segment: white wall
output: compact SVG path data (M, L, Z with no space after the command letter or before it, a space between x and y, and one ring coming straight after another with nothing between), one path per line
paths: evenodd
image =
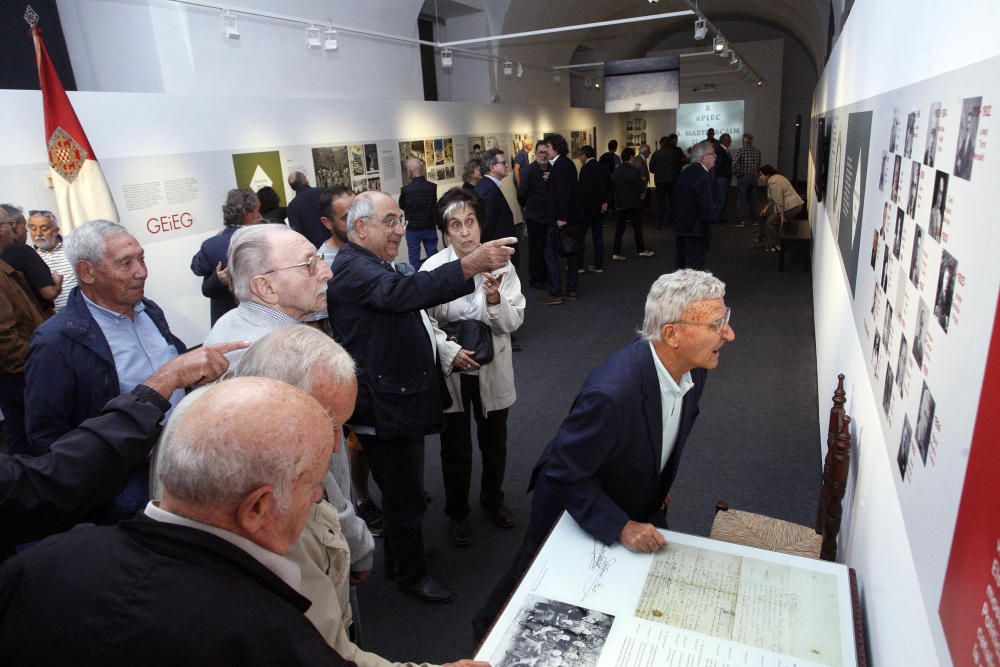
M841 539L841 559L859 572L873 665L951 665L937 612L937 601L922 597L899 502L879 416L879 401L872 395L865 358L861 348L839 251L823 206L813 206L811 213L814 231L814 291L821 430L826 428L829 402L827 381L842 371L850 379L848 412L853 417L857 447L853 499L848 509L850 522ZM1000 55L1000 41L968 39L972 25L977 34L994 34L1000 23L1000 5L989 0L960 0L945 7L929 0L857 0L812 98L814 115L857 102ZM948 539L950 528L942 530L941 539ZM865 211L879 217L879 211Z

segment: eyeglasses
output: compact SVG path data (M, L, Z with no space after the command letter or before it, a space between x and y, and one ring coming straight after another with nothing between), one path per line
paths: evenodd
M692 326L704 326L715 330L715 334L721 334L730 321L731 315L731 308L727 307L724 315L720 318L712 322L700 322L678 321L672 324L676 324Z
M320 264L324 259L318 255L313 255L305 262L274 269L264 272L260 275L265 275L279 271L296 268L307 267L308 274L313 278L318 272Z
M401 215L397 217L393 214L388 214L381 219L377 218L365 218L375 220L387 227L390 231L399 228L401 231L406 229L408 222L405 217L405 215Z

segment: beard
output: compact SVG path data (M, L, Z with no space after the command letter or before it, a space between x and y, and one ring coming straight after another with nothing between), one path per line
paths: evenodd
M336 226L332 226L332 232L333 236L339 241L346 244L348 241L348 237L346 231L341 230Z

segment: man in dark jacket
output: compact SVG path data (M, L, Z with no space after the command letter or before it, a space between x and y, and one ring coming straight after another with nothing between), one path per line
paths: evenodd
M425 162L418 158L409 158L405 163L411 181L400 190L399 205L405 215L407 223L406 238L410 263L415 269L420 267L421 244L423 244L425 257L429 257L437 252L437 232L433 218L433 210L437 200L437 184L429 182L425 177Z
M480 221L481 241L485 242L499 238L513 237L515 233L513 213L502 191L502 181L507 176L509 168L504 152L498 149L489 149L483 155L481 165L482 179L475 185L475 193L483 202L485 221ZM517 252L515 251L513 262L517 265Z
M630 147L622 151L623 162L613 174L614 202L617 218L612 259L618 261L623 261L627 258L622 254L622 241L626 227L632 224L637 255L645 257L652 256L654 252L646 250L643 236L641 210L642 201L641 196L646 187L639 170L633 163L634 150Z
M586 145L580 148L582 166L579 173L578 191L579 207L581 220L578 253L571 265L570 270L578 270L586 266L587 270L598 273L603 272L604 254L604 244L603 235L604 221L603 216L608 208L608 192L606 170L595 160L595 151L592 146ZM594 245L594 263L588 267L585 263L585 254L586 236L589 229Z
M332 267L335 278L328 284L328 309L337 314L331 321L334 338L350 353L358 367L358 399L350 423L363 445L373 476L383 495L386 576L397 581L403 591L429 603L448 603L456 596L427 572L421 527L425 509L422 479L425 434L440 432L442 421L441 379L432 327L423 309L453 300L473 291L475 274L504 267L514 251L504 245L517 242L512 236L487 242L471 253L432 271L415 272L405 276L398 272L395 263L405 226L400 209L390 196L374 190L357 195L348 212L348 244L339 251Z
M235 378L208 390L179 420L163 444L160 474L164 489L161 501L147 505L142 516L113 526L82 528L48 539L0 566L0 664L148 665L210 664L231 665L348 665L327 643L304 614L310 603L299 591L301 572L286 555L302 531L339 438L326 412L316 400L290 385L263 378ZM254 419L231 419L236 414L253 415Z
M302 172L296 171L289 174L288 181L289 185L296 195L289 203L287 209L287 218L290 227L307 238L318 248L328 239L329 233L321 221L321 214L319 201L322 189L317 187L311 187L307 178Z
M714 171L716 186L715 209L713 219L713 223L721 223L726 207L733 174L733 159L729 149L732 143L731 135L725 132L715 145L716 161Z
M660 139L660 147L651 157L649 167L654 177L655 191L657 206L657 226L661 228L668 226L669 222L669 208L668 197L672 197L672 192L683 166L688 160L684 153L677 145L678 138L675 133Z
M569 148L564 136L557 134L552 134L547 137L552 147L551 164L549 184L553 199L553 215L556 224L549 226L546 242L545 255L549 281L549 295L539 300L542 305L560 305L564 298L571 300L576 299L577 277L575 267L567 272L565 293L562 288L560 255L558 250L560 230L570 225L576 225L579 220L579 211L576 191L578 179L578 173L575 164L569 154ZM579 231L571 226L568 233L579 236Z
M53 273L34 249L27 245L27 223L22 209L10 204L2 204L0 207L4 212L13 232L13 242L0 254L0 258L17 271L21 273L44 314L51 314L55 298L61 293L63 277Z
M716 155L712 142L704 141L695 145L691 151L691 165L682 172L674 189L672 200L672 222L676 238L675 269L686 268L704 269L707 265L707 258L711 237L710 225L715 211L715 198L716 182L710 172L716 161Z
M55 440L91 417L96 416L111 398L128 391L187 348L171 332L161 310L155 303L143 297L147 274L141 244L122 226L104 219L84 223L66 238L65 250L79 280L63 310L38 328L29 348L26 364L26 419L31 452L43 455ZM143 506L149 496L146 471L136 474L114 504L110 518L117 514L129 515ZM176 391L171 400L176 404L183 396L183 391Z
M553 200L549 183L550 169L549 156L552 144L546 139L539 139L535 145L535 160L522 171L517 188L518 200L522 207L527 229L529 242L529 274L531 287L542 289L547 284L548 276L545 261L545 245L548 226L555 223Z

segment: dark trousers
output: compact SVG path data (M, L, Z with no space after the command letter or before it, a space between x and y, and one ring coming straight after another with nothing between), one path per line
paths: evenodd
M0 409L3 413L3 429L7 452L12 455L17 454L30 454L25 427L25 407L24 400L25 378L24 373L0 373Z
M561 279L560 274L561 270L560 259L558 252L558 227L555 223L547 225L544 255L547 271L547 275L549 286L549 294L552 296L562 296Z
M724 214L727 204L731 181L731 177L719 177L715 177L716 187L715 208L713 218L713 222L720 223Z
M738 215L740 220L744 222L752 222L757 219L756 200L756 191L758 186L755 175L752 180L742 177L738 179L737 187L738 193Z
M526 221L528 235L529 275L530 285L539 284L548 282L548 276L545 257L545 249L548 224L532 221Z
M469 514L470 508L468 501L471 481L472 459L471 416L475 416L477 440L482 459L482 475L480 493L480 505L489 512L503 506L504 496L502 488L505 471L508 409L497 410L484 415L482 408L478 376L462 374L460 378L462 412L445 413L445 429L441 435L441 459L446 499L445 512L451 519L463 519Z
M382 492L386 577L404 583L413 583L427 573L422 532L422 524L426 506L423 494L424 437L401 439L381 439L373 435L358 434L373 477Z
M675 269L687 268L700 270L704 270L707 266L707 256L710 243L710 234L707 229L704 236L676 236Z
M604 226L604 219L603 215L598 215L594 219L580 224L580 229L577 259L574 268L584 268L587 266L586 261L586 240L587 232L589 229L594 248L594 259L593 266L598 269L603 268L605 251L603 234Z
M657 183L655 190L656 210L657 227L666 227L669 223L669 208L668 197L672 192L674 183Z
M407 230L405 234L407 242L409 260L411 265L417 270L421 264L420 255L420 246L423 245L425 254L428 258L437 253L437 231L433 229L415 230Z
M621 255L622 249L622 240L627 225L631 224L633 229L635 244L637 252L645 252L645 247L643 235L641 218L639 209L623 209L616 212L618 217L616 227L614 239L613 254L617 255Z

